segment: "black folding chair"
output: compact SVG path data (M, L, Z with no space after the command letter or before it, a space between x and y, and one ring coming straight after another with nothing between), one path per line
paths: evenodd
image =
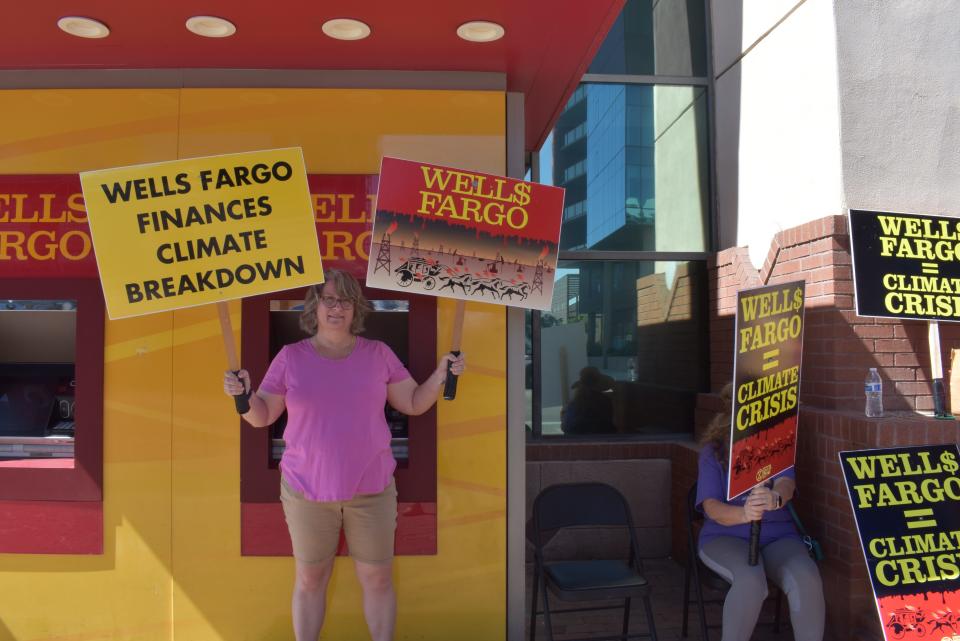
M530 640L535 641L537 616L543 614L548 640L553 641L552 614L619 609L620 605L571 608L551 610L548 593L552 592L560 601L573 602L624 599L622 631L619 635L608 635L594 639L627 639L645 637L657 641L648 583L640 571L639 550L628 505L620 492L609 485L598 483L557 484L545 489L534 500L531 538L535 548L534 580L531 609ZM542 549L558 530L568 527L600 527L605 526L624 526L629 534L629 560L592 560L546 561ZM630 607L632 598L642 598L649 632L629 634ZM541 584L543 588L543 611L537 611L537 599Z
M702 641L709 641L708 629L721 628L721 624L708 625L706 620L705 605L713 603L723 604L724 598L704 599L703 586L722 592L724 597L730 586L729 582L704 564L698 555L694 528L694 524L704 519L703 515L696 507L697 484L695 482L688 492L686 503L688 549L684 577L684 594L682 628L682 637L687 637L688 629L689 606L692 601L690 597L691 579L694 585L695 602L697 602ZM779 633L782 592L778 586L771 584L770 597L774 599L775 614L772 628L775 633Z

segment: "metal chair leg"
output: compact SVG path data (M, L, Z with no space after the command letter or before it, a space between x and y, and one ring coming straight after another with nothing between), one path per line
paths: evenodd
M779 633L781 621L781 601L783 594L782 589L776 587L777 591L774 602L775 612L773 630L775 633Z
M698 576L696 576L693 581L697 602L702 641L709 641L709 635L707 626L703 592L702 586Z
M539 570L539 564L537 560L535 560L534 571L534 580L532 592L530 626L530 641L535 641L537 614L537 605L538 591L540 579Z
M631 604L631 598L629 597L625 598L624 610L624 615L622 631L622 638L626 640L629 630L630 610Z
M657 641L657 637L654 620L650 597L648 596L642 597L651 641Z
M543 593L544 609L543 611L548 641L554 641L552 626L551 615L549 605L549 592L546 581L546 577L542 577L543 583Z
M689 558L685 567L684 580L683 605L682 623L681 636L685 639L688 635L688 624L690 595L690 583L691 573L690 572Z

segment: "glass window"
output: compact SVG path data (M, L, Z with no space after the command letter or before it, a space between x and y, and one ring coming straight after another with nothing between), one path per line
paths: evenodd
M74 458L74 430L77 300L58 300L13 299L0 302L0 459Z
M540 434L544 436L655 435L692 432L697 394L709 388L709 367L707 343L706 272L704 262L658 261L560 261L556 274L551 310L540 314L539 371ZM528 419L533 422L534 381L530 382Z
M369 300L374 309L365 319L363 336L369 339L382 341L390 346L402 363L409 368L408 346L410 302L406 300ZM270 300L270 361L274 358L283 346L306 338L307 334L300 329L299 320L303 307L303 300ZM400 463L408 458L409 444L409 417L386 404L385 409L387 423L391 431L394 456ZM286 424L286 411L271 427L271 445L273 461L279 461L284 450L283 434Z
M589 68L588 73L605 74L657 75L695 77L707 76L706 58L705 3L701 0L627 0L623 10L608 34Z
M559 118L555 129L540 152L540 181L566 188L560 250L683 251L706 251L709 243L709 178L706 91L705 87L604 84L584 84L575 92Z

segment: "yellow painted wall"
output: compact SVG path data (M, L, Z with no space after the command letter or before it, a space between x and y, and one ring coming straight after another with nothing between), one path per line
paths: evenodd
M222 395L220 380L225 360L215 311L211 306L109 323L106 328L104 493L105 551L101 557L0 555L0 639L82 641L97 639L178 640L293 639L289 611L293 574L292 559L240 557L239 428L231 401ZM63 173L200 155L285 146L303 146L309 173L377 173L381 155L391 155L503 174L505 147L504 94L496 92L333 90L188 90L0 91L0 173ZM470 363L456 402L440 404L438 433L438 556L397 558L395 576L399 601L397 639L503 639L505 626L505 315L502 307L470 303L467 308L463 347ZM324 638L348 640L368 638L362 619L359 588L348 559L337 559ZM453 303L440 300L438 350L449 344ZM231 304L239 339L239 303Z

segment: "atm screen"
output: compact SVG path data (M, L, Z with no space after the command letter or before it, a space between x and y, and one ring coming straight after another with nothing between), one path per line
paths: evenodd
M53 431L63 423L68 423L72 429L74 398L74 365L70 363L0 363L0 436L25 436L42 437Z

